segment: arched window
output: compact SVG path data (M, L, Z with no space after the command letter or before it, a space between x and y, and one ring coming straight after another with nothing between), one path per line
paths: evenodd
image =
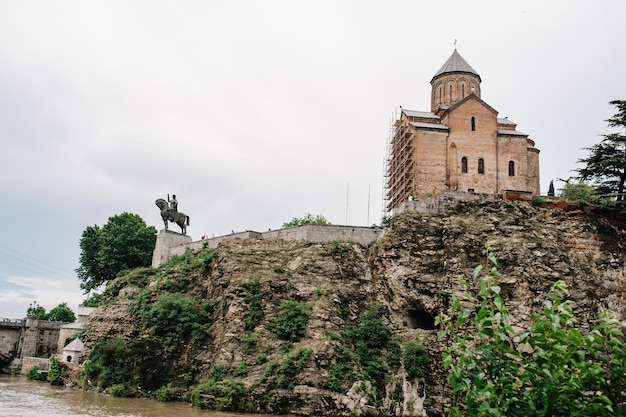
M484 169L484 159L480 158L478 161L478 173L480 174L484 174L485 170Z
M474 116L472 116L471 119L471 131L475 131L476 129L476 120Z
M449 90L450 104L452 104L452 84L449 85Z
M515 165L514 161L509 161L508 166L508 172L509 176L514 176L515 174Z
M467 157L462 157L461 162L461 171L462 173L466 173L468 172L468 168L467 161L468 163Z
M441 105L442 99L442 89L440 86L439 91L439 102Z
M465 84L462 84L462 98L466 97L465 96Z

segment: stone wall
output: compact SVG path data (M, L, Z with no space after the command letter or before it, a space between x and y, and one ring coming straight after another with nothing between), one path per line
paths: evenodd
M70 338L74 339L86 326L86 322L82 323L78 322L76 323L66 324L60 327L57 347L56 350L57 353L61 353L66 345L66 341Z
M473 201L477 202L484 201L496 201L502 199L502 195L494 194L471 193L460 191L446 191L432 197L422 200L408 200L401 203L392 213L394 215L407 211L414 211L422 213L441 214L446 214L460 202L465 201Z
M57 352L57 348L61 326L67 323L31 319L27 319L24 337L21 345L19 349L22 357L49 357Z
M40 369L45 370L49 369L49 358L31 357L25 357L22 359L21 374L27 374L29 370L34 366L39 366Z
M216 248L222 241L236 239L261 239L272 240L277 239L293 241L300 240L318 243L331 242L336 240L353 241L366 246L383 236L383 229L376 227L329 225L304 225L284 229L272 230L265 232L245 231L201 240L192 242L190 237L176 234L188 238L187 243L182 244L169 236L174 232L161 231L158 236L152 266L157 267L173 256L183 254L187 249L198 250L202 248ZM172 245L168 249L167 245L170 241ZM162 234L167 237L161 238Z
M163 262L171 257L171 256L183 254L187 248L194 250L198 250L205 247L214 249L223 241L237 238L244 239L257 239L262 238L261 233L252 231L246 231L244 232L232 233L228 235L214 237L176 246L170 248L169 255Z
M301 240L318 243L332 242L336 240L343 241L353 241L366 246L383 236L383 229L376 227L351 226L331 225L304 225L300 226L270 231L262 233L262 238L269 240L273 239L292 240Z

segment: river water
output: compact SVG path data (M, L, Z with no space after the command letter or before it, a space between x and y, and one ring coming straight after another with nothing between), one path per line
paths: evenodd
M154 400L118 398L72 388L54 387L44 382L30 381L24 376L13 376L0 374L0 417L107 417L111 416L128 417L260 417L254 414L224 413L197 409L183 403L165 403Z

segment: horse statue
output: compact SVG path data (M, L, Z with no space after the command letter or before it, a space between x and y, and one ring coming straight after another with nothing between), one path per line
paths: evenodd
M181 232L184 236L186 233L186 227L189 226L189 216L188 216L181 212L176 211L170 208L165 200L160 198L155 201L156 206L161 210L161 216L164 222L165 228L167 231L168 227L168 221L175 223L181 228Z

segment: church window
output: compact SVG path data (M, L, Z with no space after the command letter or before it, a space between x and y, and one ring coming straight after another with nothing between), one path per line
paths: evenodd
M508 172L509 176L514 176L515 174L515 166L514 161L509 161L508 166Z
M465 96L465 86L463 83L462 88L462 98L466 97Z
M472 116L471 119L471 131L475 131L476 129L476 120L474 116Z
M467 157L462 157L461 162L461 171L462 173L466 173L468 172L468 168L467 161L468 163Z
M439 101L441 104L442 100L442 89L440 86L439 91Z
M451 85L450 83L449 88L450 104L452 104L452 83Z
M480 174L484 174L485 170L484 169L484 159L480 158L478 161L478 173Z

